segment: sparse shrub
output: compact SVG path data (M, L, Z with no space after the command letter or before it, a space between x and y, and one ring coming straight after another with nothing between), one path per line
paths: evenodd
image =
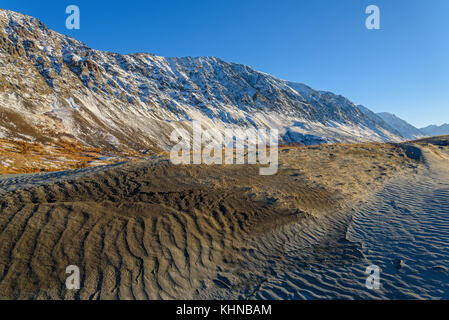
M31 146L29 142L23 141L19 141L18 144L19 149L19 153L24 154L28 154L31 150Z
M23 171L20 173L37 173L41 172L41 169L40 168L32 167L28 167L20 170Z
M76 168L78 169L85 168L89 167L89 164L87 160L83 160L81 161L76 164Z
M8 171L7 167L6 167L2 165L0 165L0 175L7 174L8 172Z
M63 144L63 149L65 153L73 153L71 154L75 153L75 149L73 145L68 141L64 141Z
M32 146L32 150L37 153L40 153L41 151L41 146L38 142L34 142Z

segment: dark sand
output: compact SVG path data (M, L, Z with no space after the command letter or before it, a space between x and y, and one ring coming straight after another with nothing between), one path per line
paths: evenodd
M167 299L296 297L291 295L272 294L273 289L266 289L266 295L260 293L264 285L291 268L304 267L339 257L345 264L362 259L363 255L348 247L344 236L354 208L363 201L367 201L386 184L397 179L420 174L420 169L429 165L417 150L443 154L447 148L428 141L412 145L368 144L281 148L280 153L280 169L276 176L260 176L258 167L249 165L217 166L173 166L167 159L156 158L146 161L60 173L18 176L0 179L0 299ZM75 264L81 268L81 291L70 291L65 288L65 268ZM297 249L298 242L307 243L309 250ZM441 137L437 142L448 141Z

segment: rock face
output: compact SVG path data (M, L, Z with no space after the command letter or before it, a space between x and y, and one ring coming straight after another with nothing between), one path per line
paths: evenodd
M226 62L214 57L202 57L168 58L142 53L126 55L95 50L78 41L48 29L45 25L35 18L6 10L0 10L0 137L44 140L68 137L93 146L125 146L140 150L156 147L168 148L173 144L168 137L175 128L191 128L191 120L201 120L204 129L215 128L220 131L226 128L242 127L277 128L285 142L298 142L307 144L333 142L385 141L397 141L403 138L386 123L363 112L347 98L328 92L316 91L304 85L281 80L243 65Z

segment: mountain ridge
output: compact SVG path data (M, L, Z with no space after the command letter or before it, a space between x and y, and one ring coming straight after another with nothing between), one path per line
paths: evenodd
M387 112L381 112L376 114L383 119L387 123L392 127L396 129L402 136L410 140L414 140L422 138L426 136L421 130L408 123L408 122L398 117L394 114Z
M448 135L449 133L449 123L446 123L439 126L437 125L430 125L426 127L420 129L423 133L429 136L433 136Z
M149 53L138 53L126 55L92 49L82 42L49 29L36 18L0 9L0 113L0 136L27 139L75 139L87 144L120 148L124 146L139 150L151 148L168 149L172 143L169 138L172 131L182 128L190 129L192 119L201 121L205 129L213 128L219 131L229 128L254 127L279 129L283 142L316 143L380 141L399 141L404 139L387 124L365 114L353 103L345 97L328 92L315 90L305 85L282 80L242 64L230 63L216 57L162 57Z

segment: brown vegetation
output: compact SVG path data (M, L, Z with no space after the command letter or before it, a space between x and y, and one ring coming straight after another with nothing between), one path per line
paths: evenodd
M0 159L1 163L0 170L0 174L13 174L28 173L49 172L76 169L85 168L91 165L102 165L131 160L141 159L145 156L135 151L125 150L122 152L102 149L97 147L87 146L73 139L61 139L55 143L44 143L20 140L0 139Z

